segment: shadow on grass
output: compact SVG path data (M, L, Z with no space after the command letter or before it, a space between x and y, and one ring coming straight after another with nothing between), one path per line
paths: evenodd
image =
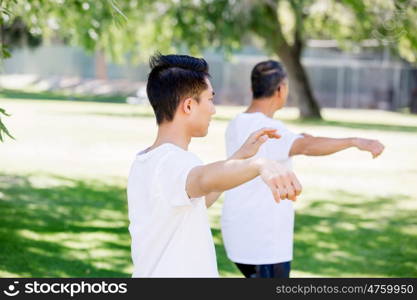
M417 277L417 217L416 212L398 206L398 199L404 200L408 197L400 194L387 197L365 197L361 195L338 190L331 193L331 197L324 199L312 199L310 205L296 212L295 233L294 258L292 265L292 270L325 277ZM216 242L216 248L219 270L231 276L243 277L235 266L227 257L222 242ZM211 229L215 240L222 241L220 229Z
M32 100L56 100L54 101L62 100L66 101L89 102L117 103L126 103L126 95L99 96L89 95L76 95L67 95L62 93L50 92L27 92L15 90L0 89L0 98L11 99L18 99L25 100L23 99Z
M132 274L122 271L131 266L130 237L128 232L127 205L125 189L119 186L106 185L94 182L87 182L56 176L46 177L47 180L56 180L60 185L46 187L37 187L30 176L13 176L0 173L0 210L2 214L0 221L0 274L4 272L27 277L130 277ZM238 271L232 262L228 260L222 243L216 242L216 248L220 271L239 275ZM221 240L220 230L213 228L213 235ZM105 256L97 258L96 253L107 252ZM109 267L98 267L104 263Z
M56 176L47 177L47 187L42 187L40 178L0 174L0 210L2 214L0 221L0 274L14 274L27 277L131 277L127 269L131 268L130 247L130 238L128 230L126 193L124 187L104 184L99 182L75 180ZM397 199L406 200L404 195L393 195L389 197L368 197L343 191L335 191L324 199L312 199L307 207L297 212L295 232L295 243L293 269L321 276L335 276L417 277L417 219L415 211L405 209L397 204ZM241 276L233 263L228 260L223 246L220 229L213 228L212 232L215 240L219 271L230 276Z
M111 186L74 180L55 177L61 185L44 188L34 186L27 177L0 175L0 210L2 214L0 221L0 271L29 277L131 277L124 270L131 265L130 254L130 238L128 232L127 209L124 189L117 186Z
M294 258L293 268L300 271L337 277L348 276L405 277L417 277L417 212L399 207L396 202L404 199L405 195L393 195L389 197L380 197L368 198L358 194L348 193L344 191L335 191L333 199L324 200L320 199L313 200L311 204L296 214Z

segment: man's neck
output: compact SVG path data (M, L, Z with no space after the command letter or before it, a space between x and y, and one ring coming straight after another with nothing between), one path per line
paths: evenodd
M260 112L267 116L271 118L273 118L274 114L276 110L272 107L272 100L268 98L264 98L266 99L259 99L253 100L252 98L252 101L250 105L245 112L248 113Z
M185 129L184 127L179 125L172 122L166 122L159 125L157 137L153 145L148 149L151 150L165 143L171 143L187 151L188 150L188 146L191 140L191 137Z

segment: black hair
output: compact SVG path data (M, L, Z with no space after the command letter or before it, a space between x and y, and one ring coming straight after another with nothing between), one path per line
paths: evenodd
M282 64L277 61L269 60L258 63L253 69L251 75L251 82L253 95L253 99L257 99L272 96L279 86L287 76L287 74Z
M197 58L185 55L162 55L158 53L151 57L149 62L151 70L148 77L147 88L147 95L155 113L157 123L160 124L165 121L172 121L179 105L182 100L189 97L193 97L198 101L202 91L208 88L206 78L210 77L208 70L208 64L203 58Z

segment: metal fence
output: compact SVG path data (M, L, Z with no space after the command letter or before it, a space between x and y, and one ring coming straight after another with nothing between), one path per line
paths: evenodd
M303 57L303 63L306 68L316 97L322 107L396 109L408 106L413 97L417 97L417 69L399 60L389 60L367 55L366 59L358 57L341 54L326 55L325 50L320 50L321 55ZM11 59L5 61L1 73L6 74L32 74L41 77L53 76L91 78L95 76L95 67L96 61L94 55L87 54L80 49L59 45L57 46L43 46L34 50L24 49L15 50ZM250 72L255 64L268 58L262 55L236 55L230 60L226 60L220 55L213 53L208 53L205 57L209 63L212 82L218 96L216 100L218 104L248 104L251 98L250 83ZM119 65L107 63L107 74L109 79L128 79L132 81L145 81L149 70L146 65Z
M411 67L400 62L390 61L386 62L348 59L343 60L316 58L303 58L303 64L306 68L315 96L322 107L396 109L408 106L412 98L417 96L417 69ZM222 103L233 104L247 104L250 100L250 73L254 65L267 58L262 56L237 56L233 62L211 61L209 60L212 72L218 76L213 76L215 85L220 91Z

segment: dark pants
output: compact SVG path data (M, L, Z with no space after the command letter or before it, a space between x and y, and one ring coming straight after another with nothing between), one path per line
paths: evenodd
M289 275L291 267L291 261L274 264L260 265L249 265L245 264L235 263L238 268L243 274L247 278L289 278Z

